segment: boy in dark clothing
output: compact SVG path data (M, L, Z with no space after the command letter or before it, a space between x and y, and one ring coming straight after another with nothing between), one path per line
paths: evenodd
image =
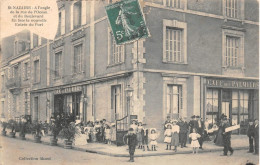
M227 156L228 151L230 151L230 155L232 155L234 151L231 147L231 135L232 131L228 132L225 132L224 130L223 134L224 151L224 152L223 156ZM224 118L223 120L224 124L223 129L225 130L226 128L230 127L230 125L227 119L228 118Z
M133 128L129 128L128 134L125 135L125 139L129 147L130 160L128 161L133 162L134 162L134 154L137 143L137 136L134 132L134 129Z
M254 128L255 128L254 124L252 120L249 120L249 123L247 131L247 135L249 138L249 151L247 152L252 153L254 152L253 144L254 136Z

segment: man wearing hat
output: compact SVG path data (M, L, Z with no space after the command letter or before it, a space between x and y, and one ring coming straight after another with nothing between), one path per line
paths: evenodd
M254 136L254 127L255 129L254 123L252 119L249 119L249 123L247 131L247 135L249 139L249 151L247 152L252 153L254 152L253 144Z
M129 148L130 160L128 161L133 162L134 162L134 154L137 143L137 136L134 132L134 129L133 128L129 128L128 134L125 135L124 139L127 143Z
M200 133L200 138L198 139L199 141L200 147L198 148L202 149L202 147L204 139L204 127L205 129L204 123L201 119L200 116L196 116L197 121L198 125L197 126L197 131L199 135Z
M223 127L223 131L224 129L223 135L224 151L224 152L223 156L227 156L228 151L230 151L230 155L232 155L234 151L231 146L231 135L232 131L228 132L225 132L225 129L229 127L230 127L230 125L228 121L227 116L224 116L223 119L223 124L224 122Z

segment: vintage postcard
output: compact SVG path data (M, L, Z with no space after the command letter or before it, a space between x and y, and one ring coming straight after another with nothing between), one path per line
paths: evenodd
M259 0L0 0L0 165L74 165L85 164L89 165L108 164L187 165L259 165Z

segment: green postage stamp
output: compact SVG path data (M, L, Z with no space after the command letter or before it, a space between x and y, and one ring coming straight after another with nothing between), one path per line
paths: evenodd
M141 38L147 38L149 35L149 33L145 23L143 14L138 0L123 0L110 5L109 5L105 7L110 24L115 40L117 44L122 44L131 42L137 40Z

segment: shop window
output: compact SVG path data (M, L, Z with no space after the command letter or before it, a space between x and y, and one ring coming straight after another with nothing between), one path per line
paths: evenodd
M232 91L232 124L237 124L239 123L238 119L239 111L239 107L238 102L239 102L238 98L239 100L238 95L238 91Z
M57 79L61 77L62 67L62 62L61 64L62 60L62 52L59 52L55 54L55 78Z
M208 118L208 120L212 125L215 121L216 118L217 120L218 114L218 93L219 93L217 89L207 89L207 94L206 103L207 101L206 110L206 118Z
M248 109L249 95L248 91L244 91L242 89L239 93L240 97L240 124L242 125L246 125L248 121Z
M167 107L166 111L167 115L170 115L174 118L179 117L180 110L182 109L182 86L178 85L167 85Z
M75 46L74 47L74 66L73 64L74 70L74 74L77 73L83 72L82 71L82 54L83 56L82 48L82 44L80 44Z

